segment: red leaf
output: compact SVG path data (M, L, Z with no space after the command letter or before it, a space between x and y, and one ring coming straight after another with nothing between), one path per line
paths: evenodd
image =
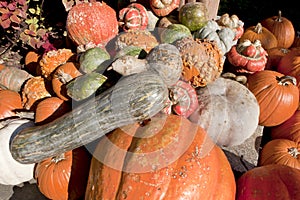
M3 21L7 19L11 16L11 13L3 13L1 17L2 22Z
M12 11L14 11L16 8L16 2L14 2L9 4L8 4L7 8Z
M8 19L6 20L5 20L1 22L1 27L2 25L3 29L9 28L11 23L12 22Z
M12 15L11 17L10 15L10 20L15 23L18 24L22 23L21 22L21 21L16 15Z

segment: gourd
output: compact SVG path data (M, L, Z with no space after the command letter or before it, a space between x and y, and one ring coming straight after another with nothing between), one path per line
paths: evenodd
M150 7L154 14L160 17L166 16L168 15L177 8L179 7L180 1L181 0L172 0L168 1L158 0L150 0L149 3L150 3Z
M0 184L7 185L17 185L30 180L34 178L34 169L35 165L34 163L30 164L22 164L16 161L11 155L9 146L11 137L13 137L19 129L34 126L33 121L26 119L15 119L10 121L7 125L0 128L0 168L2 172L0 176Z
M275 164L267 165L266 166L256 167L244 173L237 181L237 193L236 200L254 199L259 200L289 199L298 199L299 197L300 186L299 185L300 174L300 170L293 168L288 166Z
M191 199L217 199L230 200L234 199L236 187L234 177L228 161L223 151L210 140L204 140L208 137L205 130L183 117L171 114L157 117L157 120L152 120L144 126L133 124L117 129L103 138L98 142L93 154L85 199L126 199L130 200L139 199L161 199L168 200ZM214 146L208 154L204 154L202 150L205 142L209 142Z
M66 28L68 35L73 42L78 46L87 45L88 43L92 43L101 47L103 47L113 38L119 33L118 27L119 28L116 14L115 10L104 2L83 2L72 7L68 13L66 24Z
M19 93L15 91L11 90L0 90L0 120L9 117L14 116L16 115L15 111L23 108L22 103L21 97Z
M168 97L168 89L160 76L156 73L147 71L125 77L120 80L113 86L97 96L81 104L70 112L47 124L22 130L12 139L11 148L12 156L18 161L22 163L31 163L38 162L44 159L76 148L91 142L118 127L138 121L149 119L164 108L164 104Z
M241 144L254 133L258 125L259 115L260 112L258 103L255 97L248 88L236 81L227 78L219 77L218 79L203 88L197 88L196 93L197 91L199 106L197 110L189 116L189 120L204 128L213 141L220 146L233 146Z

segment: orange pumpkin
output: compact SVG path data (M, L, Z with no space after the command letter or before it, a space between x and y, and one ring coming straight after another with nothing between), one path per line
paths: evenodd
M15 116L15 112L13 112L17 109L21 109L23 108L20 94L17 92L10 90L0 90L0 119L3 119L7 117Z
M35 177L36 178L38 187L41 193L44 194L47 198L55 200L74 200L83 199L87 182L89 171L91 157L89 153L83 146L78 148L64 153L58 156L46 159L36 164Z
M237 181L237 193L236 200L272 200L277 200L282 199L289 200L287 199L294 200L299 199L300 187L299 183L300 177L300 170L284 165L272 164L273 165L268 165L254 168L248 171L241 176Z
M290 49L283 48L279 47L273 47L275 48L268 49L267 52L268 57L267 62L265 68L266 69L271 70L275 70L276 72L278 64L281 58L287 54L290 50Z
M272 139L288 139L296 142L300 142L300 110L298 109L291 117L279 125L277 126L272 127L270 130Z
M283 17L281 11L279 11L277 16L275 16L269 17L261 21L261 24L271 32L274 34L277 39L278 43L278 47L286 48L290 48L293 43L295 36L295 30L293 25L291 21L285 17Z
M258 102L260 109L259 124L263 126L275 126L280 124L292 116L297 109L299 104L299 90L296 84L296 79L290 76L286 76L278 72L270 70L263 70L249 75L248 78L247 85L249 89L255 96Z
M300 31L297 31L297 35L295 36L294 41L291 47L300 47Z
M34 51L29 51L26 55L24 59L24 65L26 69L31 73L29 74L35 75L36 75L36 74L40 59L43 56L41 56L37 53Z
M242 42L247 39L254 43L255 40L259 40L261 43L262 47L266 50L272 48L277 47L278 44L277 39L273 33L271 32L260 23L256 23L258 24L254 26L251 26L245 29L243 34L240 38L240 42Z
M85 199L125 199L129 200L134 199L170 199L174 200L181 199L234 199L236 187L233 173L229 163L223 151L211 141L204 130L195 124L183 117L176 115L168 115L164 120L152 121L148 122L145 126L140 127L133 125L117 129L100 140L98 145L95 150L93 155ZM205 155L201 154L204 143L213 147L209 153Z
M78 77L78 76L82 75L78 68L74 62L68 62L66 63L61 65L54 71L52 81L52 86L53 90L58 97L66 101L70 99L67 93L66 87L65 87L68 82L74 78Z
M71 108L69 104L65 101L57 97L49 97L40 101L37 105L35 112L35 123L39 124L44 123L46 123L52 121L52 120L57 118L67 112L71 110Z
M260 165L279 164L285 165L298 169L300 169L300 144L296 142L286 139L275 139L268 142L263 146L261 152L260 150L259 160L258 164Z

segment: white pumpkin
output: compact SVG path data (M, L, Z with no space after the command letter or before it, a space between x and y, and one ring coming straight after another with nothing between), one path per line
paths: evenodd
M22 164L16 161L12 156L10 150L10 143L11 139L18 130L27 127L33 126L34 122L30 120L26 119L15 119L10 122L5 126L0 129L0 172L1 170L0 177L0 184L5 185L17 185L30 180L33 179L34 171L35 164Z
M207 87L197 89L197 91L199 106L196 112L192 113L189 118L192 122L196 123L205 129L209 135L217 145L226 147L240 145L254 133L258 126L258 123L260 111L258 103L255 97L247 87L236 81L221 77L215 81L207 85Z

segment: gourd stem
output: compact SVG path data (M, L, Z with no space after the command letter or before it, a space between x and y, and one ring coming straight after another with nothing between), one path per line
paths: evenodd
M262 27L261 23L257 23L257 24L254 29L254 32L258 33L256 34L261 34L262 32Z
M296 147L290 147L292 148L288 148L288 152L292 157L297 158L300 153Z
M293 85L297 85L297 81L295 77L289 76L284 76L280 77L276 77L277 80L279 85L289 85L289 83L292 83Z
M278 17L276 19L277 22L282 22L282 13L280 9L278 12Z

